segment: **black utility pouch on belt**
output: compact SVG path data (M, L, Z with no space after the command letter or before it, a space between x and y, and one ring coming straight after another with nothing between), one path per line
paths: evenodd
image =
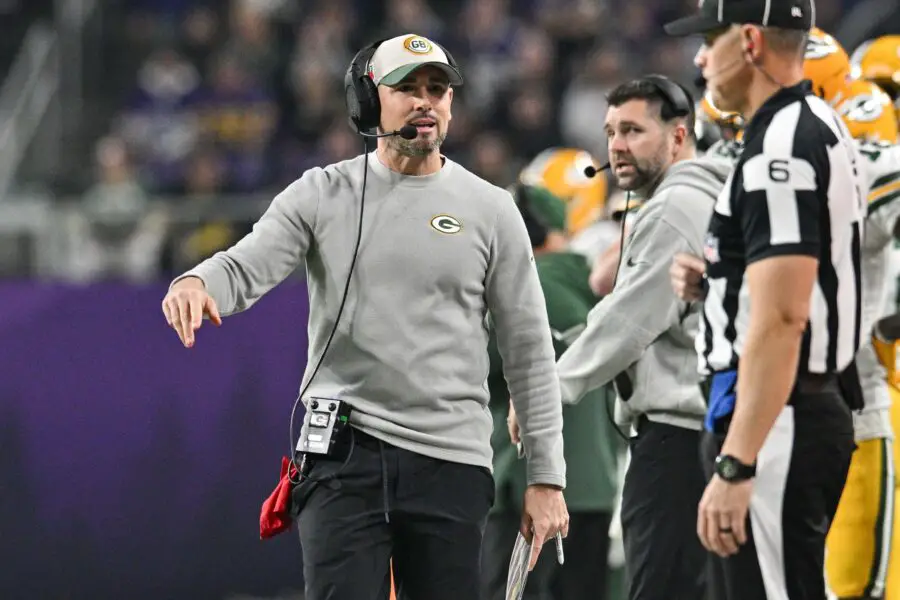
M842 396L849 407L853 411L861 411L864 407L864 401L862 387L855 360L838 375L838 383L841 390Z

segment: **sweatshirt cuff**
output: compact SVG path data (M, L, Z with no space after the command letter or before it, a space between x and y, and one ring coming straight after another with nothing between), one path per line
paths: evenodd
M194 271L188 271L172 280L168 288L171 292L171 290L175 284L187 278L192 277L200 279L204 286L208 292L209 287L207 281L198 273Z
M214 290L209 277L203 275L201 270L202 264L194 269L176 277L169 285L169 291L178 282L187 278L192 277L199 279L203 283L206 293L215 301L219 311L219 313L222 317L230 315L230 311L226 310L221 298L217 297L216 291ZM208 315L204 314L203 319L209 319Z
M555 486L565 490L566 480L565 476L554 473L541 470L534 470L529 467L527 470L527 485L542 485Z

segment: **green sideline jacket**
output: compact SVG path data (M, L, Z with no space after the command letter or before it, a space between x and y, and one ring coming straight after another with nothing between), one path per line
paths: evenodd
M567 465L567 485L564 495L570 512L613 511L617 481L617 453L622 441L610 422L607 410L612 410L614 392L609 385L587 394L580 403L563 407L565 460ZM557 359L584 328L588 313L598 300L588 286L589 266L582 255L568 252L555 252L536 256L535 261L546 302ZM520 510L525 487L525 459L518 460L515 447L510 440L506 424L509 396L495 339L492 333L489 343L490 367L488 382L490 393L490 406L494 422L492 438L494 473L497 492L493 511Z

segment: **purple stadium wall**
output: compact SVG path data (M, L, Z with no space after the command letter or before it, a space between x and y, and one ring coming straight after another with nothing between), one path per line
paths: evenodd
M262 299L252 311L226 319L220 330L205 322L194 349L183 348L159 311L165 287L129 287L109 284L78 287L30 284L1 284L0 289L0 539L4 564L0 571L0 598L221 598L230 592L264 595L302 587L300 552L295 530L269 541L258 540L258 508L278 480L281 456L288 450L288 419L305 360L307 300L303 284L285 284Z

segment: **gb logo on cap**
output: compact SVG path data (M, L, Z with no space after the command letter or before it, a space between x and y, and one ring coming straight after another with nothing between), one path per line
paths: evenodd
M424 38L417 36L411 36L404 40L403 46L408 51L415 54L429 54L432 50L432 45L430 41Z

